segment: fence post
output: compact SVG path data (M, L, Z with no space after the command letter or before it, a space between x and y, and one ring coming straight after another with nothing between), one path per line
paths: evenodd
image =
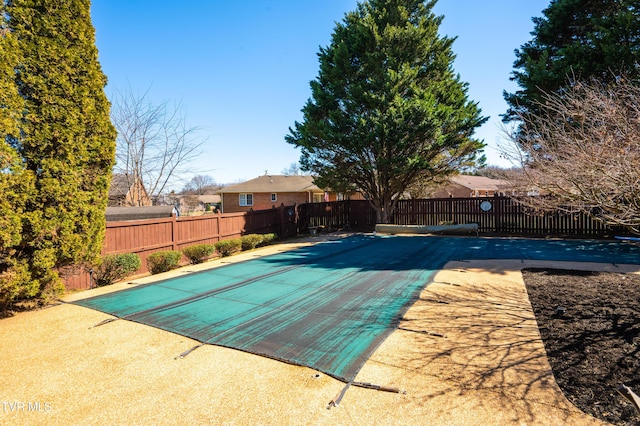
M178 250L177 233L177 216L174 214L173 216L172 214L171 227L171 228L172 250L176 251Z
M492 212L494 217L494 225L496 233L500 233L502 229L502 224L504 212L505 211L502 200L494 196L494 200L493 201L494 207Z
M454 196L450 195L449 200L449 223L452 224L454 223L454 208L453 197Z
M286 238L286 234L285 213L285 208L284 203L281 203L280 207L278 209L278 215L280 226L280 239L282 239Z

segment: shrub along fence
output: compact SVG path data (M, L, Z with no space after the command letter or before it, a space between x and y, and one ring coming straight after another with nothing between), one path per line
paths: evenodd
M103 254L137 253L143 262L139 273L148 273L146 260L152 253L168 250L179 250L195 244L210 244L252 233L276 233L281 239L307 232L313 227L332 229L347 228L357 230L373 230L376 224L376 213L367 200L348 200L332 202L310 203L251 212L208 215L196 217L178 217L107 223ZM551 213L531 211L509 197L489 197L485 198L458 198L407 200L399 201L390 223L401 225L435 225L477 223L482 235L515 235L545 237L586 237L599 238L613 235L621 230L614 230L584 214ZM72 268L62 276L68 289L87 289L92 285L89 272L82 268Z
M259 234L276 233L281 238L286 238L296 234L295 219L295 207L282 205L278 208L241 213L214 214L208 215L159 218L152 219L112 222L107 222L102 254L136 253L142 260L139 273L147 273L147 259L152 253L168 250L181 250L186 247L197 244L214 244L218 241L242 237L242 235L255 233ZM64 269L61 274L67 289L87 289L92 287L91 274L86 268L77 267Z

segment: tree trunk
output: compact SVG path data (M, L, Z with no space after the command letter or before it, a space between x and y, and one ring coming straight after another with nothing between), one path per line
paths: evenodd
M391 200L383 197L382 199L378 200L374 203L374 207L376 212L376 223L387 224L390 220L392 216L392 205Z

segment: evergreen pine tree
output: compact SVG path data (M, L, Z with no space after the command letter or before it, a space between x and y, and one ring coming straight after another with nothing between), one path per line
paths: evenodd
M640 3L636 0L552 0L542 17L532 18L535 25L532 33L533 39L517 49L512 79L521 88L514 93L504 92L504 97L510 108L503 117L505 121L518 120L520 114L538 114L545 94L560 94L564 88L576 81L589 82L594 79L602 83L613 82L621 77L637 81L640 76Z
M19 120L24 108L24 104L18 93L14 78L19 56L15 39L7 29L2 15L0 15L0 72L0 192L2 196L0 200L0 309L10 305L14 299L33 297L39 290L37 283L30 278L28 265L25 259L17 259L16 248L22 244L22 223L26 201L32 193L33 185L32 174L25 169L15 148L18 139L20 135Z
M111 171L114 162L116 134L109 117L109 103L104 92L106 79L99 65L94 30L91 21L89 0L8 0L6 4L7 28L15 39L19 60L15 69L15 83L24 108L19 121L20 137L14 140L14 147L26 172L34 177L33 191L24 202L24 213L22 223L22 240L14 254L28 265L31 280L37 281L41 294L55 293L62 288L57 271L64 266L93 261L101 251L105 227L105 210Z
M474 130L485 121L477 105L467 99L467 86L452 69L454 58L452 47L453 39L439 36L438 31L442 17L437 17L431 12L436 1L406 0L370 0L359 4L355 11L347 14L342 23L337 24L328 47L319 49L319 76L311 83L312 97L303 108L303 123L296 122L286 141L302 148L301 163L303 170L314 172L318 184L338 191L355 190L362 192L376 209L378 222L386 223L390 218L397 201L409 187L419 181L440 178L476 162L483 143L472 138Z

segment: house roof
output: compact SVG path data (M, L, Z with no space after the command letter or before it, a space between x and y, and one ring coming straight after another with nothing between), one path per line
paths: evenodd
M300 192L322 192L324 191L313 183L313 176L285 175L266 175L241 183L224 187L218 192L223 193L267 193Z
M187 199L192 200L196 200L201 203L218 203L221 201L221 197L219 194L215 194L193 195L188 194L186 195L179 195L172 197L174 200L178 200L183 202Z
M510 185L508 182L503 180L494 179L482 176L464 175L451 176L450 181L453 183L463 186L472 190L492 190L496 191L504 188Z
M199 202L206 203L218 203L222 200L220 195L198 195L197 197Z
M113 174L112 177L109 189L109 197L120 197L126 195L130 190L131 184L126 174Z
M135 207L106 207L106 221L111 222L148 219L155 218L171 217L178 214L173 206L137 206Z

